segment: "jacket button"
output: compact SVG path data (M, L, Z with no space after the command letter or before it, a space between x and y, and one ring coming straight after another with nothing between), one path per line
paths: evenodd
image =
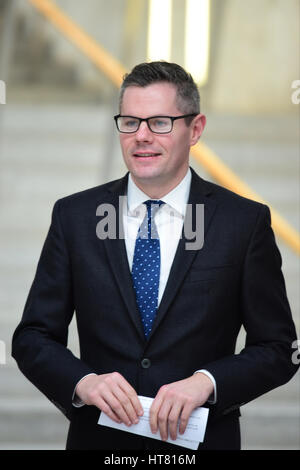
M150 367L151 366L151 362L148 358L144 358L143 360L142 358L141 364L142 368L146 369Z

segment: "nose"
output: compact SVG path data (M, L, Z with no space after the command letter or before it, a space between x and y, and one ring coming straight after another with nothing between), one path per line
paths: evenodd
M153 137L153 134L148 127L147 122L143 121L142 121L138 130L136 131L135 136L137 141L151 141Z

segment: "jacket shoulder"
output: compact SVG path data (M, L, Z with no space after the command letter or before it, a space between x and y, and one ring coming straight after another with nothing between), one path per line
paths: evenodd
M266 204L246 197L232 191L215 183L203 180L207 193L212 195L212 196L216 202L221 203L225 207L235 207L238 209L256 212L268 208Z

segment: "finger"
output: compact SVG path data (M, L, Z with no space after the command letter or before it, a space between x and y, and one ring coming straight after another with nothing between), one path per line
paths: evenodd
M136 392L128 383L129 387L126 394L127 396L130 401L131 406L133 407L134 411L136 417L141 416L144 414L144 411L140 401Z
M162 404L163 398L163 394L159 392L155 398L152 403L149 414L149 417L150 427L153 434L156 434L158 430L158 413Z
M138 422L138 415L136 410L134 406L134 397L135 396L124 393L122 389L118 388L114 388L114 395L121 405L127 417L127 421L126 424L137 424Z
M163 441L167 440L168 436L168 421L169 415L171 408L171 403L168 401L164 400L159 410L157 419L158 423L158 427L161 437Z
M171 408L169 413L168 422L168 427L171 439L176 440L177 436L178 425L180 418L182 407L178 402L175 402Z
M122 404L119 400L115 395L115 389L113 394L111 390L107 389L102 391L102 397L107 404L108 404L111 409L120 420L120 421L128 426L132 424L129 417L124 409Z
M125 397L127 397L124 402L124 407L129 409L132 416L136 419L143 415L144 411L137 394L133 387L129 384L123 376L118 373L114 374L114 379L118 383L119 389L123 392ZM127 398L130 402L128 404ZM119 391L115 388L116 392Z
M106 376L103 385L102 393L106 393L105 398L109 400L109 404L124 423L129 426L134 423L138 423L138 414L140 417L143 413L143 410L136 393L132 386L124 378L121 374L115 372ZM108 391L111 393L107 395Z
M95 406L96 406L104 413L108 416L115 422L120 424L121 422L121 421L118 416L114 413L110 406L100 397L99 396L96 402L95 401Z
M189 418L194 408L190 406L186 405L183 409L181 413L180 420L179 428L179 432L180 434L184 434L185 431L189 420Z

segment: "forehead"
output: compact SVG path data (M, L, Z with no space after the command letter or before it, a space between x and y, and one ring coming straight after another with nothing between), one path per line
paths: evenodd
M125 89L121 107L121 113L141 117L145 117L157 115L171 115L179 112L176 102L176 89L174 85L164 82L159 82L161 83L152 84L145 87L135 86L130 86Z

